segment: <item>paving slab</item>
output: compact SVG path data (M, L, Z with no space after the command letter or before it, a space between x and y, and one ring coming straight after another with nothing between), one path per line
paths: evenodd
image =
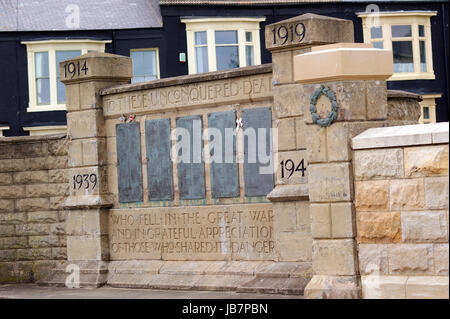
M293 295L263 294L213 291L177 290L141 289L136 289L114 288L106 286L100 288L94 289L83 288L79 289L71 289L63 287L44 287L33 284L0 284L0 299L303 299L303 296Z

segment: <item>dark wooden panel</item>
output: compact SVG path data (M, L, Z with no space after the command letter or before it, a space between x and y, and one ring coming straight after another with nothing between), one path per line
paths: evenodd
M145 121L146 142L147 162L148 190L148 195L150 200L172 200L173 198L172 162L170 156L171 146L170 123L170 119L158 119L156 120L149 120Z
M119 202L138 202L143 200L142 172L141 157L140 130L140 125L137 121L136 123L125 123L116 125L116 139L118 164L117 168L118 174Z
M234 129L236 125L235 122L235 111L230 111L226 112L219 112L208 114L208 125L209 129L216 128L221 135L221 155L220 162L211 162L210 166L211 188L211 193L213 198L231 197L235 197L239 196L238 165L236 161L236 137L233 135L226 139L226 135L225 128ZM210 154L212 158L219 153L213 154L219 150L210 149ZM210 135L209 140L210 145L213 145L213 135ZM226 157L226 150L233 152ZM227 141L230 145L226 146Z
M269 165L269 163L261 164L258 155L259 151L258 142L261 138L265 143L265 148L266 154L272 153L272 145L270 135L270 128L272 127L271 114L271 108L256 108L252 109L246 109L242 111L243 127L245 133L245 129L253 128L255 131L256 140L252 140L247 136L244 137L244 182L245 196L265 196L274 188L274 179L273 174L260 174L260 168ZM266 137L260 137L261 132L257 131L260 127L266 129L265 133ZM257 152L253 158L249 152L252 148ZM254 157L257 162L252 162Z
M178 118L176 121L177 128L185 128L189 134L189 160L186 162L179 161L177 165L179 194L180 199L205 199L205 175L203 158L202 154L203 150L202 131L202 117L197 115L195 116L189 116ZM188 151L185 149L183 150L179 150L178 155L182 157L182 151Z

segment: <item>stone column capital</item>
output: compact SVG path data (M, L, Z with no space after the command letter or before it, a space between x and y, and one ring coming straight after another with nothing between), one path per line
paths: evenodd
M59 75L61 82L67 85L68 84L93 81L105 81L109 82L118 81L129 81L132 77L132 62L130 57L123 56L100 52L92 52L72 59L60 62L59 67Z
M265 39L266 47L272 54L279 51L299 49L311 47L319 45L342 42L354 42L354 38L353 21L307 13L302 15L281 21L265 26Z

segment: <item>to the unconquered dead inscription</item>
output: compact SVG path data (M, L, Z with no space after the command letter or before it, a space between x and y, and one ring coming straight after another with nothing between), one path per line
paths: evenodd
M247 98L270 93L272 89L271 74L252 76L243 78L231 79L174 86L170 87L150 89L134 93L121 94L105 98L105 115L114 115L132 112L151 111L169 107L178 107L188 105L196 105L212 103L223 100L230 101L234 99Z
M224 259L233 258L255 260L270 259L274 251L273 230L273 212L270 204L233 205L232 206L156 208L125 210L113 210L110 219L110 251L112 259L134 258L139 259L169 258L184 259Z

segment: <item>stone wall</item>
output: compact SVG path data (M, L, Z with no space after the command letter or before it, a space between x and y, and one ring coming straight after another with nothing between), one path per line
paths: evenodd
M386 50L374 50L370 44L353 44L353 25L348 21L309 14L273 24L268 28L292 30L303 23L308 35L284 46L271 36L265 40L273 55L273 65L262 65L127 85L133 74L130 57L93 52L60 63L60 77L66 88L68 137L0 139L0 273L3 281L37 281L41 283L62 285L67 281L66 262L78 273L76 285L83 287L98 287L105 284L121 287L228 290L293 294L304 294L306 298L441 297L448 294L448 125L388 127L416 123L419 113L418 96L387 91L386 81L393 73L392 54ZM231 141L232 161L209 162L216 138L202 137L203 129L234 130L242 122L242 128ZM266 162L251 163L248 159L252 142L245 142L243 131L248 128L254 129L254 143L265 147L274 164L266 174L260 171ZM176 127L188 131L190 149L198 149L201 160L193 161L194 151L183 151L190 159L183 163L177 161L181 153L172 147L179 139L171 134ZM68 65L85 67L72 75L64 72ZM340 30L339 36L330 38L328 30ZM276 135L265 134L272 129L278 128Z
M355 203L357 214L357 238L359 253L359 264L364 298L448 298L449 248L448 241L449 231L449 164L448 123L430 124L370 129L359 135L353 139L354 154L353 158L355 186Z
M68 185L65 172L67 165L67 148L66 137L61 135L38 137L0 138L0 283L13 282L31 282L47 275L48 271L66 261L65 211L61 207L68 193Z

